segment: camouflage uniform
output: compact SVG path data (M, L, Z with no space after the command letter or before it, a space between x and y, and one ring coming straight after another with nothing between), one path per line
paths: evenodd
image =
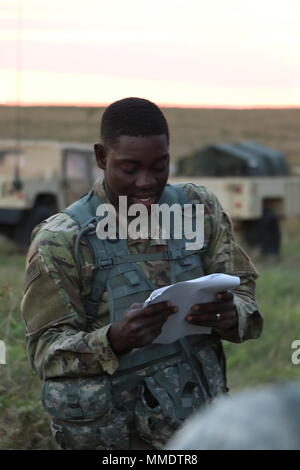
M44 383L43 392L44 405L53 418L53 431L57 441L62 448L88 449L129 449L132 437L137 435L154 448L161 448L183 420L172 409L172 400L161 384L162 379L172 384L175 400L184 376L189 382L193 373L188 362L174 358L139 369L134 377L141 377L141 382L131 384L126 374L118 373L118 358L111 348L107 335L110 325L109 321L108 294L104 292L100 301L97 318L88 324L81 297L89 293L94 266L92 254L85 240L80 239L84 262L79 276L74 258L74 245L79 226L65 213L59 213L46 220L35 230L33 241L28 252L22 309L27 331L28 352L32 366ZM221 272L241 277L241 286L234 291L234 299L238 315L238 327L229 331L213 331L213 335L206 335L206 342L197 353L197 359L203 371L210 397L214 397L226 391L221 339L237 342L259 337L262 327L262 320L255 302L255 281L257 273L250 260L234 240L231 223L215 196L206 188L183 183L190 201L205 204L205 240L209 246L202 261L205 274ZM170 284L168 261L146 261L139 264L149 279L158 287ZM165 240L129 240L128 246L131 253L139 253L164 251L167 247ZM191 392L192 400L191 411L198 409L204 402L195 386ZM92 189L103 202L109 202L102 183L98 180ZM209 341L211 336L218 337L217 343Z

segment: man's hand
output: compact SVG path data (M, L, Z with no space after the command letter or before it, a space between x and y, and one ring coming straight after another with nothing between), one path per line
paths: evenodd
M237 314L234 304L232 292L227 291L218 293L215 295L216 301L203 304L195 304L186 318L189 323L202 326L211 327L222 330L230 330L236 327L238 323Z
M153 340L160 334L162 327L169 315L175 313L178 309L169 302L165 301L143 308L141 303L132 304L119 322L113 323L109 329L108 336L111 346L115 353L120 354L127 352L133 348L141 347L152 343Z

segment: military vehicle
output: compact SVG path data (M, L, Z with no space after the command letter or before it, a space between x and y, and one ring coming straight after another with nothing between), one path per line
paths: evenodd
M300 179L290 175L285 157L279 152L253 142L241 142L234 144L212 144L188 156L178 160L176 174L170 178L170 182L188 181L208 187L216 194L225 209L231 216L237 229L241 231L247 244L261 249L264 254L279 254L281 237L279 222L281 218L300 214ZM92 144L42 141L28 141L0 140L0 231L24 247L28 246L33 228L44 219L61 210L88 191L93 182L101 173L96 166Z
M171 182L188 181L208 187L217 195L225 210L229 213L235 224L236 229L241 233L246 243L251 246L256 247L265 255L278 255L280 251L281 235L280 218L300 215L300 177L290 175L286 158L281 152L254 142L246 141L232 144L224 143L217 143L205 147L188 156L180 158L177 162L175 176L171 178Z
M49 216L61 210L88 191L96 177L96 167L93 149L91 145L76 143L68 143L41 141L26 141L0 140L0 231L24 247L28 246L33 227Z

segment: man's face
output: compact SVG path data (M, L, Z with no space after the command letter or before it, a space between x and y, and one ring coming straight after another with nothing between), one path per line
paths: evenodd
M149 207L158 201L162 193L168 178L169 170L169 152L167 139L166 135L154 135L141 137L121 136L118 143L106 149L100 144L95 145L95 150L98 166L104 170L105 176L105 183L111 200L113 204L118 205L118 198L120 195L128 197L128 206L135 203L142 204Z

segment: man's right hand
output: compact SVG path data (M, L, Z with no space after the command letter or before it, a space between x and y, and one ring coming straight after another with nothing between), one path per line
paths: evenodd
M154 339L159 335L163 326L169 315L175 313L178 309L169 302L164 301L153 305L148 306L143 308L141 303L132 304L124 314L120 321L112 324L108 332L108 338L112 348L116 354L123 354L129 352L132 348L136 348L151 344Z

